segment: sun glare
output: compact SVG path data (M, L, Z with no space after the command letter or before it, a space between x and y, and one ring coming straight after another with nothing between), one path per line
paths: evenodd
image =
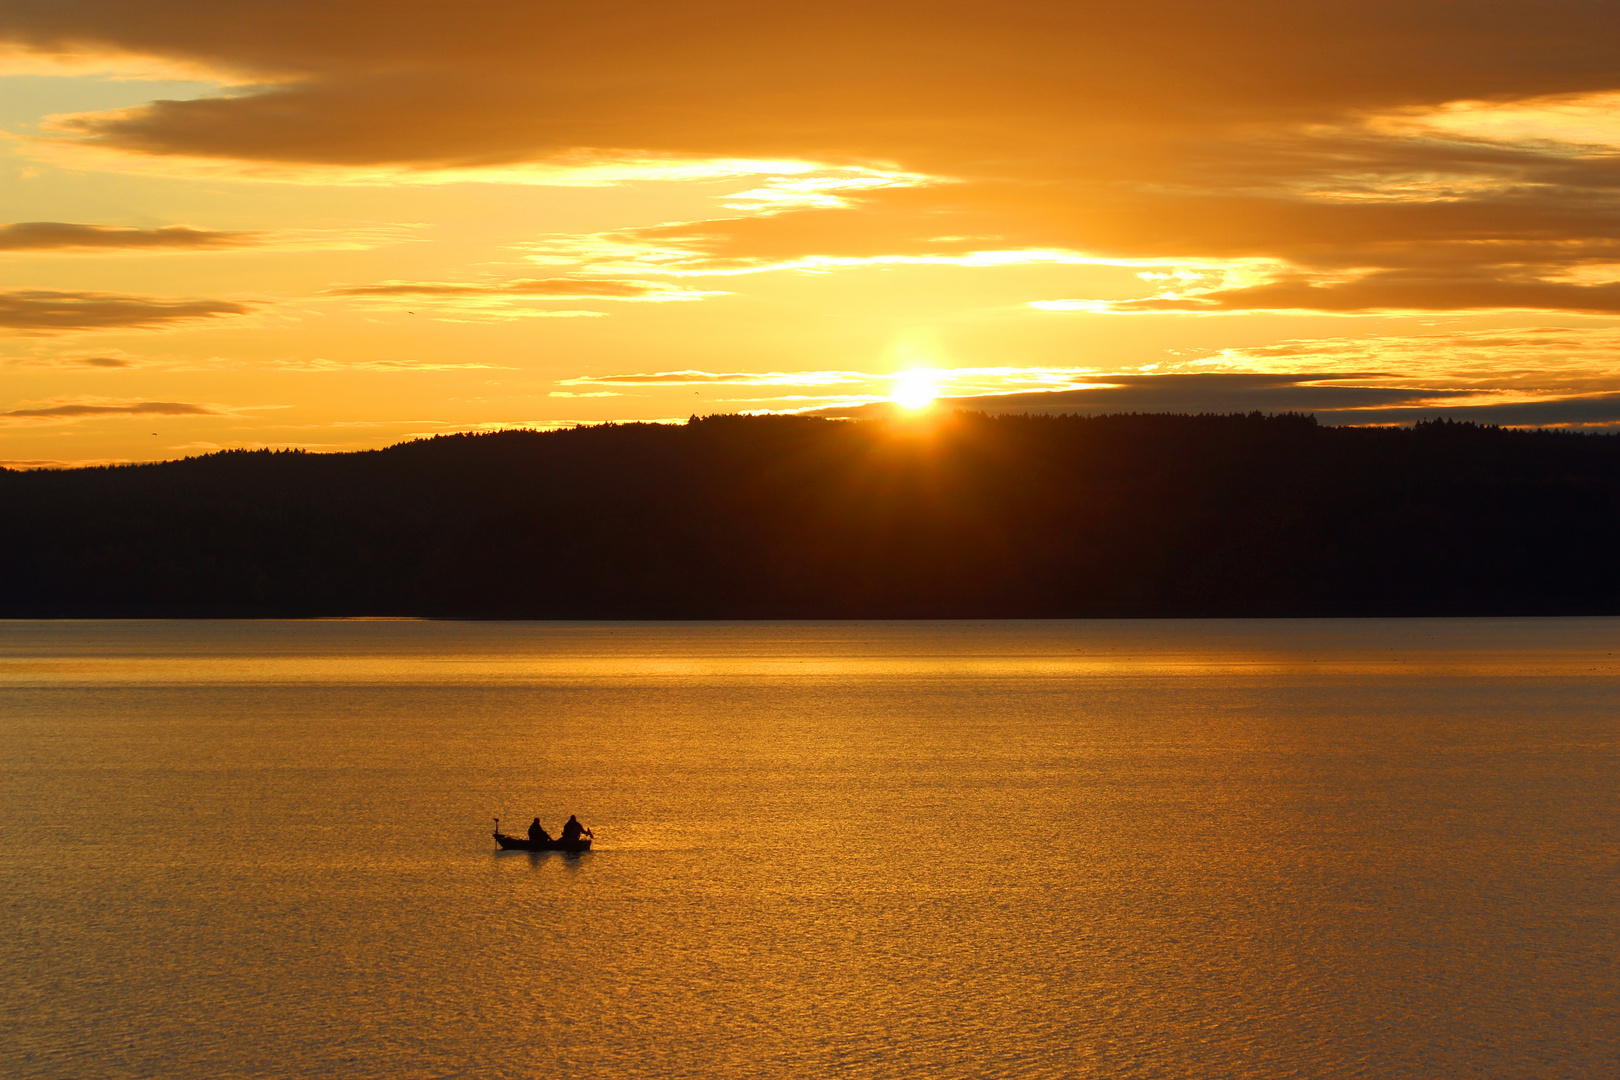
M932 371L912 370L899 373L894 377L891 393L891 400L905 409L918 410L925 408L933 402L938 393Z

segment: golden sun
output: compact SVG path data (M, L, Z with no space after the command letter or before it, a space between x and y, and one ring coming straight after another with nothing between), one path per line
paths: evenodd
M937 395L938 391L933 372L925 370L911 370L899 373L895 376L891 391L891 400L903 408L911 410L919 410L925 408L933 402Z

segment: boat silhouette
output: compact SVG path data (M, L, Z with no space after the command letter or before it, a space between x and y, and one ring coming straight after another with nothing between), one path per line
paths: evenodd
M591 850L592 838L586 835L574 840L548 837L542 840L532 840L525 836L508 835L499 830L499 817L496 817L493 837L502 850L544 851L555 851L569 853L579 853Z

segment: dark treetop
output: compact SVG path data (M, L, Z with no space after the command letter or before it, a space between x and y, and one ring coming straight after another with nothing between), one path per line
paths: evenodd
M1620 613L1620 437L1501 430L1439 421L1405 429L1325 428L1304 416L957 416L933 422L843 422L797 417L710 417L681 426L631 425L441 437L352 455L237 450L163 464L0 474L0 613L9 616L401 615L547 618L976 617Z

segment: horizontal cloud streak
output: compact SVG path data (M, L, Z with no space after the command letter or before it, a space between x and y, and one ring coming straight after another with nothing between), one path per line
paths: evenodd
M218 300L173 300L110 293L29 290L0 292L0 327L24 334L40 335L85 330L150 329L247 313L252 309L246 303Z
M855 371L765 372L713 373L695 370L578 377L558 381L560 385L620 385L629 386L652 385L763 385L816 386L870 382L883 377Z
M1288 311L1356 314L1403 311L1526 310L1603 314L1620 313L1620 282L1586 285L1557 281L1500 279L1481 274L1428 275L1387 270L1346 282L1321 283L1299 275L1256 286L1133 300L1096 302L1082 301L1039 302L1035 306L1059 310L1066 307L1117 312L1217 312Z
M1554 326L1483 330L1458 330L1401 335L1389 334L1354 337L1288 339L1268 345L1226 348L1183 364L1183 368L1208 371L1287 372L1309 371L1329 375L1378 373L1410 380L1416 378L1452 385L1507 385L1528 379L1532 385L1596 389L1607 388L1620 379L1620 329Z
M118 414L139 415L149 414L166 415L218 415L218 411L204 406L184 403L166 402L141 402L127 405L97 405L73 404L0 412L0 416L26 418L76 418Z
M640 390L643 397L694 386L754 390L752 397L705 398L705 403L766 412L806 412L831 416L883 415L895 408L894 398L925 385L939 407L1002 412L1315 412L1331 423L1409 423L1420 413L1514 417L1513 423L1533 423L1541 415L1577 418L1550 422L1604 424L1620 387L1620 369L1614 359L1620 331L1547 327L1516 331L1463 331L1401 337L1301 339L1272 345L1185 356L1132 370L1068 367L910 368L892 373L852 371L709 372L693 370L584 376L558 381L562 387L606 386Z
M254 233L213 231L183 226L166 226L152 229L53 222L22 222L0 226L0 251L95 251L118 250L152 251L175 250L204 250L252 245L261 242L260 236Z
M559 277L483 282L387 281L363 285L341 285L326 289L325 294L371 310L418 313L437 320L455 322L495 322L534 318L577 318L602 317L605 312L581 309L560 310L533 306L551 301L596 301L650 303L693 301L721 293L683 288L670 282L587 277Z
M0 425L8 426L70 423L93 419L126 416L215 416L228 415L229 411L218 407L194 403L132 400L81 399L33 407L0 411Z
M328 295L352 297L403 298L519 297L529 299L592 299L646 301L694 300L713 294L684 289L666 282L558 277L545 279L523 279L491 283L459 283L391 281L365 285L339 286L326 290Z
M1487 423L1523 425L1620 426L1620 391L1578 392L1547 390L1532 392L1510 387L1446 388L1369 384L1346 375L1336 379L1306 373L1232 374L1113 375L1085 389L978 397L954 397L938 400L936 406L987 412L1096 415L1127 412L1170 413L1298 412L1314 414L1323 423L1358 425L1408 423L1441 415ZM886 415L896 408L887 401L807 410L819 415L856 418Z

